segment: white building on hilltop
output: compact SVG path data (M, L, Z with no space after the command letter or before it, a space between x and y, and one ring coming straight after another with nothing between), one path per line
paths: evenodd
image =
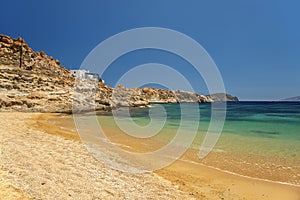
M70 70L71 74L77 78L85 80L85 79L94 80L99 80L104 83L105 82L101 79L100 78L98 74L96 73L91 73L87 70Z
M86 73L90 73L89 72L88 70L70 70L71 74L75 76L77 78L81 79L85 79L86 75Z

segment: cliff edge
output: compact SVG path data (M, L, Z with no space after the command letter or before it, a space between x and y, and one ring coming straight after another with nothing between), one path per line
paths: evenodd
M11 37L4 35L0 35L0 110L5 111L39 112L58 112L71 113L72 111L73 96L75 91L80 92L85 91L84 84L80 88L80 85L74 90L75 78L68 69L60 65L60 61L55 59L51 56L46 55L44 52L36 52L32 50L22 38L12 39ZM99 81L97 87L97 91L95 99L96 103L96 109L100 109L110 104L110 97L112 92L112 88ZM84 107L88 101L87 99L80 102Z

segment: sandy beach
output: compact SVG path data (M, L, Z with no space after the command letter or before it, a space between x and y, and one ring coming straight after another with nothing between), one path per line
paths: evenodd
M16 113L1 113L0 117L1 129L1 155L0 159L1 167L1 179L0 183L1 199L138 199L142 198L149 199L193 199L193 196L179 190L177 186L155 174L149 173L140 175L123 173L109 168L105 166L90 155L81 143L46 133L44 130L39 130L37 126L37 120L42 114Z
M51 123L52 119L60 118L60 114L1 113L0 117L1 129L1 177L0 181L1 193L1 199L101 199L194 199L275 199L300 200L300 188L292 186L252 179L231 174L194 163L185 162L184 157L171 165L155 172L139 175L120 172L109 168L92 157L80 142L78 135L72 129L71 124L67 124L66 127Z

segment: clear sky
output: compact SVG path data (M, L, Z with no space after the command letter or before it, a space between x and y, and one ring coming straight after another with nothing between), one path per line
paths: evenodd
M84 2L55 0L47 1L28 0L13 1L1 1L0 24L0 33L15 37L22 36L35 51L44 51L60 60L62 64L68 68L78 68L91 50L102 41L115 34L129 29L141 27L161 27L173 29L181 32L193 38L205 48L217 65L223 78L227 92L237 96L243 100L276 100L287 97L300 95L300 11L300 0L250 0L246 1L238 0L183 1L167 0L157 0L145 1L141 0L113 1L104 1L97 0ZM169 65L182 62L168 55L164 57L156 52L150 52L151 56L137 54L116 62L111 71L106 73L104 78L107 83L113 83L120 72L121 65L128 66L138 63L151 61L153 57L155 62L160 61ZM204 87L199 85L198 92L205 93ZM146 58L134 60L142 56ZM187 72L186 77L192 74Z

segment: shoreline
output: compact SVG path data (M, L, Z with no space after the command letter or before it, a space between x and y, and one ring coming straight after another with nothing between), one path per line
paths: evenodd
M198 163L188 163L184 160L179 160L165 168L155 171L154 174L156 174L164 180L170 181L175 188L177 187L187 195L186 198L207 199L284 199L299 200L300 194L300 188L296 186L285 185L278 183L269 182L262 180L255 180L250 178L228 173L222 170L218 170L205 165L202 165ZM72 132L68 126L69 125L60 126L64 124L53 124L52 120L59 120L62 116L69 117L70 115L63 114L25 113L20 115L27 115L26 127L32 129L40 130L44 134L65 139L71 142L74 141L80 144L80 139L76 132ZM7 113L5 115L9 115L12 113ZM27 118L31 115L31 119Z
M220 150L226 147L223 143L216 145L214 150L204 159L198 159L198 153L199 141L203 140L202 136L199 138L195 138L198 142L192 145L181 158L182 162L184 160L189 163L202 165L226 173L252 179L298 187L300 187L298 175L300 173L299 168L299 160L287 157L279 157L267 155L250 154L244 151L235 150L237 152L226 149L226 151ZM120 147L127 151L140 152L140 153L153 151L164 146L169 140L159 136L145 139L137 139L126 135L112 124L110 119L105 116L99 116L100 123L102 128L107 135L106 136L111 143ZM70 127L75 125L71 116L66 115L59 120L50 120L49 123L57 123L56 125L65 131L72 129L74 135L78 136L74 128ZM220 141L226 141L227 144L230 141L236 140L236 136L231 134L223 134ZM243 138L238 142L242 142L246 141L254 143L253 138ZM265 143L263 139L259 143Z
M228 194L235 196L235 198L253 199L254 195L256 199L264 198L262 199L293 199L300 200L296 197L300 197L300 186L287 183L281 183L276 181L268 180L247 176L224 170L220 169L200 163L189 163L182 158L170 165L165 168L158 170L154 172L160 176L172 182L173 184L178 185L181 190L187 192L191 194L197 198L203 199L204 198L211 199L212 197L216 197L216 193L220 193L218 198ZM219 185L212 181L208 181L205 183L198 184L190 186L189 184L197 179L197 172L200 169L205 172L201 174L201 178L215 177L214 173L215 174L220 174L223 178L224 183L225 187L213 186L211 185ZM184 171L192 165L193 166L191 171L186 175L190 177L188 180L176 175ZM209 188L208 187L215 188L210 190L210 192L204 191L200 191L204 188ZM238 187L236 186L232 187L231 184L238 185L241 183L245 186ZM128 142L124 145L134 145ZM260 188L265 188L266 191L261 190ZM253 184L258 186L252 187ZM230 182L234 179L233 183ZM227 191L229 188L230 192ZM63 127L62 124L59 125ZM115 142L119 141L112 141Z
M300 188L298 187L263 181L246 177L242 177L237 175L229 174L223 171L217 171L216 169L207 167L208 166L191 165L187 168L185 163L181 161L176 161L175 163L163 170L156 173L164 178L173 182L179 184L179 188L183 191L196 192L206 191L204 194L208 193L210 196L215 195L215 199L273 199L277 200L287 199L285 200L293 199L298 200L300 193Z
M199 163L192 161L188 160L184 160L178 159L181 161L197 165L200 165L209 168L225 173L244 178L251 179L255 180L260 181L271 183L285 185L299 188L300 190L300 185L290 183L279 181L275 181L267 179L266 179L244 175L226 170L216 167Z

